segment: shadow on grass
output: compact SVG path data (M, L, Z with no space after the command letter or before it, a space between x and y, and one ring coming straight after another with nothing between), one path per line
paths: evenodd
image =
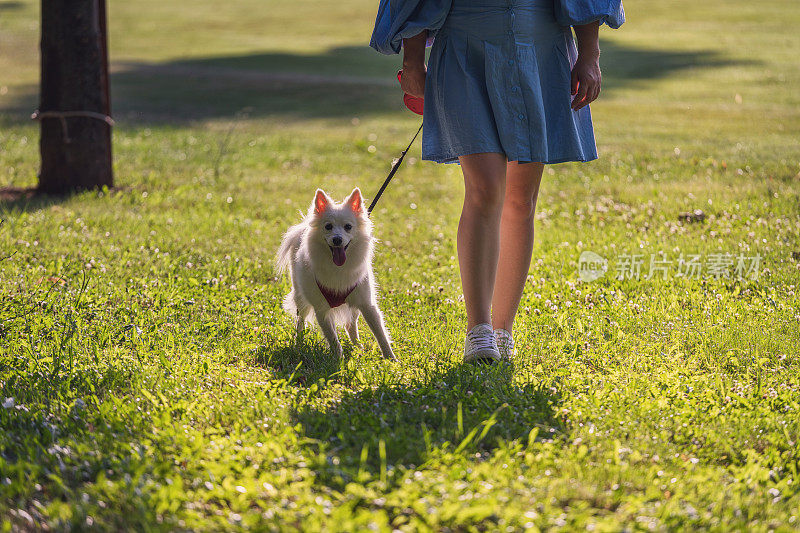
M32 212L51 207L51 206L65 202L77 195L88 194L96 195L98 197L105 195L119 194L127 191L128 187L114 187L101 193L98 189L88 189L80 190L63 194L48 194L39 192L37 188L33 187L0 187L0 219L2 219L4 213L13 212Z
M344 358L340 361L331 356L324 341L309 333L295 346L293 339L262 346L256 354L256 363L269 368L278 376L299 385L309 400L299 402L292 412L293 421L300 424L302 433L339 457L346 471L363 467L361 459L365 452L370 470L380 465L379 448L384 447L386 465L420 465L434 452L457 449L461 445L466 454L488 452L501 442L518 439L525 442L536 427L540 437L562 431L562 422L557 413L561 397L558 388L551 383L521 382L511 365L466 365L431 359L413 368L414 375L400 381L396 375L394 363L381 360L375 353L375 360L361 360L371 356L343 339Z
M730 57L713 50L678 51L672 50L629 47L610 41L603 40L601 44L602 53L601 64L603 71L603 90L607 92L640 82L671 77L692 70L703 70L746 65L753 65L761 63L750 59Z
M160 124L179 124L184 122L234 117L245 108L249 117L276 117L284 120L318 118L349 118L367 115L403 112L404 107L394 75L400 63L398 57L380 55L365 45L334 48L318 54L264 53L179 60L163 63L131 63L115 64L111 78L114 116L121 122ZM753 63L745 60L729 57L712 50L681 51L630 47L610 41L603 41L604 90L610 91L643 81L671 77L691 69L709 69ZM1 122L26 119L34 107L37 87L28 88L4 110L10 113Z
M25 4L19 1L0 1L0 11L4 11L15 10L23 8Z
M324 343L311 338L311 334L306 334L299 343L295 343L293 338L279 345L266 345L259 347L255 355L256 364L266 367L272 370L276 376L304 385L321 380L330 380L340 373L342 366L350 357L352 350L343 342L344 355L342 360L335 358Z
M342 328L338 328L339 339L343 349L343 355L341 359L336 358L331 352L326 341L316 325L309 325L298 343L293 330L290 336L275 342L258 347L254 355L255 363L272 371L275 376L304 386L319 382L334 382L347 386L353 385L353 381L359 379L354 375L369 356L362 346L353 346ZM366 341L369 344L373 343L371 339Z
M434 451L447 450L468 453L481 453L490 451L502 441L519 440L526 442L535 428L540 436L549 436L561 427L556 408L560 401L558 389L539 383L514 384L512 367L503 365L477 366L459 364L430 374L409 384L386 384L345 393L331 405L318 407L307 406L295 411L292 417L300 423L306 436L325 443L345 463L360 462L365 452L371 469L379 467L381 463L411 467L424 463ZM385 449L385 458L380 457L381 449Z
M4 213L17 211L24 212L28 212L40 210L62 202L70 196L58 196L41 194L34 188L5 187L0 189L0 219L2 219Z

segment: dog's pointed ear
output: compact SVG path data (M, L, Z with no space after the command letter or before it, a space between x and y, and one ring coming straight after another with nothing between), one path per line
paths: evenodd
M345 204L356 214L362 214L364 209L362 196L359 188L355 188L350 195L345 201Z
M332 202L330 198L323 190L317 189L313 205L314 213L319 216L329 209Z

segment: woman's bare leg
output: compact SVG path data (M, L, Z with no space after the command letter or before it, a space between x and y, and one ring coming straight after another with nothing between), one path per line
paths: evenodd
M467 326L468 332L478 323L490 323L490 311L500 248L500 223L503 203L507 161L504 154L496 153L481 153L459 157L465 181L465 197L458 229L457 244L459 264L468 322Z
M492 322L494 330L501 328L511 332L529 270L534 240L534 218L536 203L544 165L540 163L519 163L511 161L507 163L505 192L500 227L500 249L492 302Z

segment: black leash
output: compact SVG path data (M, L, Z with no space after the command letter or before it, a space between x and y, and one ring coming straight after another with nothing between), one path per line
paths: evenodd
M422 123L419 128L408 145L399 158L393 165L390 172L377 193L371 203L368 209L368 214L370 214L393 177L399 168L406 154L411 147L417 137L422 129Z

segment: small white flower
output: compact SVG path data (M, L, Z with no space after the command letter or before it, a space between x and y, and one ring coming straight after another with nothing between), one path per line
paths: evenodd
M8 409L13 408L15 405L15 401L13 397L7 397L2 404L3 408Z

